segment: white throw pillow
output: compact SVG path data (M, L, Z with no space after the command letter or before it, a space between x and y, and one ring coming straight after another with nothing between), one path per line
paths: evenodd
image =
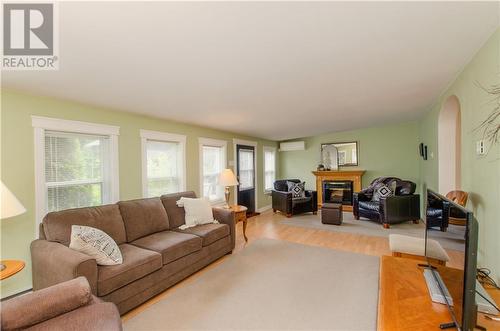
M179 207L184 207L185 213L185 224L179 227L181 230L185 229L199 225L213 223L218 223L213 217L212 208L208 199L204 198L187 198L183 197L176 202Z
M71 239L69 247L75 250L83 253L95 258L98 265L117 265L123 262L121 251L115 241L106 233L98 229L92 227L76 225L73 225L71 232Z

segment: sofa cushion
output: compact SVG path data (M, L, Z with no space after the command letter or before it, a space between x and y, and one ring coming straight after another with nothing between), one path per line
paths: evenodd
M169 222L167 214L159 198L150 198L146 199L141 199L118 202L125 226L127 237L127 242L131 242L139 238L161 231L168 230L169 226Z
M100 206L72 209L48 213L43 220L43 226L44 234L47 240L61 243L68 246L70 242L71 232L72 225L79 225L92 227L103 231L107 234L118 244L126 242L126 233L124 223L117 204Z
M167 264L180 258L190 254L199 250L202 248L202 239L199 237L191 234L172 231L163 231L138 239L130 244L160 253L163 257L163 264Z
M176 229L174 230L181 233L186 233L190 234L195 235L202 238L202 245L207 246L218 240L230 235L230 230L228 224L202 224L204 225L199 225L184 230Z
M359 207L363 209L375 211L379 212L379 207L380 203L375 201L359 201Z
M196 198L196 194L192 191L186 191L188 192L183 192L165 195L161 196L161 200L169 218L170 228L176 228L184 224L185 224L185 211L183 207L177 206L176 202L182 197L192 198Z
M97 292L99 296L103 296L115 290L149 274L161 268L162 266L162 262L161 255L156 252L138 247L130 244L123 244L119 246L123 257L123 263L119 265L107 266L98 266L98 281Z

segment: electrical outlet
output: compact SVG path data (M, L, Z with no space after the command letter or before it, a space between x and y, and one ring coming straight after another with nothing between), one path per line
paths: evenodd
M485 142L484 140L480 140L476 142L476 154L479 155L485 155L486 153Z

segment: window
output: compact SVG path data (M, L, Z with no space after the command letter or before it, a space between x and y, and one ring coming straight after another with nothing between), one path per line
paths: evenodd
M158 197L164 194L185 191L185 148L186 136L145 130L141 130L142 148L143 176L143 195L146 197Z
M226 168L226 150L227 142L225 141L203 138L199 138L200 150L200 171L201 169L200 178L202 196L208 198L213 202L220 202L224 200L224 188L218 184L218 177L222 170Z
M56 211L65 209L100 205L110 201L110 193L109 170L105 168L110 164L106 159L109 154L109 138L105 136L85 135L50 131L46 131L45 136L45 183L47 191L47 212Z
M264 179L265 183L264 187L266 192L272 191L274 183L276 179L276 149L273 147L264 146L264 174L265 178Z
M38 223L46 213L65 209L101 205L118 201L118 148L117 150L119 127L105 125L32 116L32 122L35 132L35 147L36 215Z
M254 151L247 149L239 149L239 189L240 191L244 190L253 189L254 187Z

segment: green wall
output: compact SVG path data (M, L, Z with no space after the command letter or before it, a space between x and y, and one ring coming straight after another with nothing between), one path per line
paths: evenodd
M27 213L1 222L1 259L21 259L27 262L27 267L20 273L1 282L2 297L31 287L31 274L29 246L34 237L35 222L34 161L33 130L30 116L34 115L120 126L119 148L120 198L123 200L142 197L141 168L141 142L139 134L140 129L154 130L187 135L186 153L187 157L187 190L199 191L199 156L198 137L203 137L228 140L227 157L228 161L233 160L233 138L257 141L258 181L258 195L257 208L262 208L271 204L270 197L263 194L263 146L276 146L276 142L253 138L236 134L144 116L110 110L57 99L30 95L5 89L1 93L1 179L19 199L27 209Z
M421 161L421 177L428 187L438 190L438 123L439 113L447 99L454 95L459 99L461 111L461 136L462 140L461 149L461 176L462 190L469 192L469 201L467 207L473 210L479 222L479 252L478 256L480 265L491 268L499 280L500 276L500 144L493 146L487 156L477 156L475 152L476 141L481 139L481 133L474 130L491 111L494 105L491 101L491 97L476 85L476 81L486 87L496 84L500 87L500 28L478 52L456 79L422 119L420 125L420 135L435 157L425 161Z
M417 121L399 124L368 128L350 131L339 132L298 139L305 141L306 149L302 151L279 152L280 160L280 169L279 173L281 178L298 178L304 180L308 189L315 189L315 179L312 173L320 162L320 144L327 143L358 141L358 167L340 167L347 170L361 169L366 171L362 179L363 187L367 185L375 178L381 176L394 176L410 180L419 183L419 163L418 159L419 127Z

